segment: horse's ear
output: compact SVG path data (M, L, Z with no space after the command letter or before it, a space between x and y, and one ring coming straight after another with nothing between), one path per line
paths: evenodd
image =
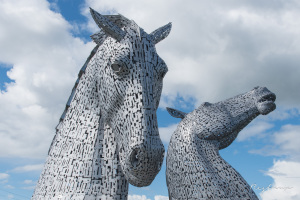
M172 23L171 22L166 25L157 29L151 33L150 34L152 38L152 42L153 40L154 44L156 44L167 37L168 36L170 32L172 27Z
M104 31L100 30L100 31L90 36L94 42L98 45L101 45L107 37L107 36Z
M180 111L172 108L168 108L167 106L166 110L167 108L168 113L172 116L176 118L179 118L184 119L187 114L187 113Z
M99 27L100 28L108 35L112 37L118 41L121 41L124 37L126 33L120 28L115 24L112 22L106 17L100 14L91 8L90 7L90 11L93 18L96 23Z

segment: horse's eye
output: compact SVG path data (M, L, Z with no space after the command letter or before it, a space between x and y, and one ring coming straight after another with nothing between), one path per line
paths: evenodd
M112 64L111 67L114 72L118 74L118 73L122 72L122 65L118 64Z
M129 73L129 69L126 67L128 66L123 63L117 62L115 64L114 62L111 66L111 68L116 74L117 75L121 77L128 74Z

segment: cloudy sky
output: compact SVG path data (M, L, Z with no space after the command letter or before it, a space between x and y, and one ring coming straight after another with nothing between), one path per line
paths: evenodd
M79 70L95 45L88 37L99 29L92 20L88 8L92 8L103 14L121 14L134 21L148 33L172 21L173 27L168 38L156 45L158 54L167 62L169 70L164 80L164 87L158 115L161 136L166 148L170 137L179 121L170 117L165 110L166 106L177 108L185 112L190 112L204 101L217 102L241 93L247 92L257 86L265 86L277 95L277 110L267 116L260 116L242 131L234 143L229 147L221 151L221 155L245 178L262 200L281 199L300 199L300 88L300 2L296 0L270 0L266 1L256 0L190 0L186 1L174 0L48 0L0 0L0 170L0 200L13 199L29 199L39 176L59 118L74 84ZM143 188L130 187L129 200L168 200L165 179L165 164L155 180L149 187Z

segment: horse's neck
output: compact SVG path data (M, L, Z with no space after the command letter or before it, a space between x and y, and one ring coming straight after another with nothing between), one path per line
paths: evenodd
M191 134L189 130L183 127L180 132L177 130L172 136L168 151L167 162L167 182L170 194L176 196L180 199L207 199L211 198L218 199L257 199L254 192L241 175L220 156L219 151L219 141L213 140L206 140L198 138L195 134Z
M32 199L48 199L61 197L61 199L68 199L75 198L79 199L84 197L85 189L90 185L91 175L91 166L93 158L93 151L97 137L97 131L99 127L99 121L100 115L95 100L97 96L94 90L95 86L91 78L88 74L83 74L79 82L69 107L62 120L57 127L55 136L50 147L47 159L36 188Z
M201 161L200 166L201 164L204 170L200 172L202 175L211 179L211 183L216 191L219 191L216 193L222 194L225 196L233 198L240 197L251 199L257 199L256 195L248 184L240 174L228 163L220 156L219 151L219 145L220 145L219 141L213 141L201 140L201 142L197 143L197 149L198 155Z
M85 199L83 198L95 199L101 196L101 199L127 199L128 189L128 184L120 168L119 162L116 150L116 144L115 137L110 128L103 123L100 115L99 100L95 83L87 68L87 72L83 74L79 82L69 107L63 119L57 127L57 131L49 150L49 154L32 199L48 199L61 197L61 199Z

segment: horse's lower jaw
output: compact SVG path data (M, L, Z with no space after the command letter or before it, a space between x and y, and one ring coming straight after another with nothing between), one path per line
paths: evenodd
M149 186L153 181L160 170L161 163L157 164L153 163L151 164L132 166L128 161L128 165L121 165L122 171L125 177L130 184L135 186L138 187L142 187ZM159 167L153 167L156 166L159 165Z
M269 91L265 88L264 93L264 95L259 98L256 103L256 106L260 114L265 115L269 114L271 112L276 109L276 104L274 103L276 99L276 95L273 93Z
M257 107L258 110L260 114L265 115L269 114L271 112L276 109L276 104L272 101L267 101L265 102L259 103Z
M142 187L149 186L152 182L154 180L155 176L151 177L147 176L147 178L143 178L145 177L141 178L136 177L133 175L129 175L128 178L128 182L132 185L136 186L137 187Z
M144 166L144 169L142 170L134 169L130 167L124 169L123 167L122 170L125 177L130 184L135 186L137 187L141 187L148 186L152 183L158 172L159 171L155 171L149 166Z

